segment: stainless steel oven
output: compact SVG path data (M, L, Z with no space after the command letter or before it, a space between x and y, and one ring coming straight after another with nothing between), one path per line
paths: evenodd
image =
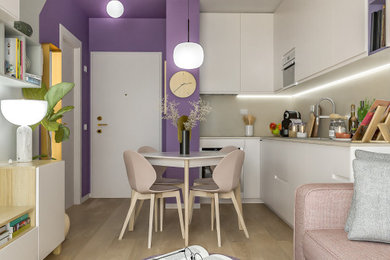
M283 67L282 72L283 70L283 88L285 88L291 86L295 84L295 48L284 54L282 59Z

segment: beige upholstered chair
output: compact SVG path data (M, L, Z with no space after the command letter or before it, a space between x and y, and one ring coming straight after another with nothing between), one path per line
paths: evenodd
M250 238L243 218L242 212L236 199L234 190L236 189L240 182L241 170L244 160L244 152L240 150L235 150L222 159L215 169L214 168L213 179L214 183L209 184L192 186L190 192L190 220L192 217L192 210L194 201L194 197L205 197L214 198L215 204L216 222L218 245L220 248L221 244L220 226L219 205L219 198L230 198L232 201L235 209L237 213L240 224L243 228L246 237Z
M213 178L199 178L194 180L194 185L198 185L214 183ZM238 147L232 146L225 146L218 152L225 153L229 153L238 149ZM212 172L213 172L216 166L214 165L215 166L210 166Z
M160 185L154 184L156 180L156 172L150 163L140 154L136 152L128 150L123 155L128 177L129 182L132 189L132 195L130 207L128 212L118 240L122 240L123 235L132 215L138 200L145 200L150 199L149 231L148 234L148 248L151 247L153 216L153 212L156 198L176 197L177 205L182 236L184 239L184 227L183 220L180 197L179 188L171 185Z
M182 190L184 189L184 183L182 179L170 178L162 177L166 170L166 166L153 166L156 172L157 177L155 183L153 184L160 185L172 185L178 187ZM160 198L160 231L164 230L163 229L164 205L165 207L164 198ZM149 146L143 146L138 149L138 153L154 153L159 151L154 148ZM140 204L137 209L135 216L135 218L132 218L129 224L129 230L132 231L134 227L134 222L136 219L142 207L143 203L141 200ZM158 202L156 199L155 204L155 230L157 233L157 222L158 222L157 218L158 206L157 208Z
M194 180L194 185L215 184L213 178L199 178ZM241 189L241 184L239 184L236 188L234 192L240 208L242 213ZM215 203L213 198L211 198L211 230L215 229L214 228L214 219L215 219L214 215ZM233 151L238 150L239 148L235 146L225 146L218 152L225 153L229 153ZM214 166L210 166L211 169L213 172L216 167L214 164ZM242 228L238 220L238 225L240 230L242 230Z

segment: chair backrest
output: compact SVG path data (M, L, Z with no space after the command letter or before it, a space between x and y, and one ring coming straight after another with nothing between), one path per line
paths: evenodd
M214 181L218 186L220 192L227 192L231 191L236 188L239 184L239 182L242 170L242 166L244 161L245 153L238 149L230 153L219 162L214 171L212 176Z
M224 153L229 153L233 151L237 150L240 148L233 146L227 146L223 147L220 151L219 149L219 152ZM214 166L210 166L210 168L213 172L214 170L216 166L217 165L212 165Z
M154 170L155 169L157 177L157 180L161 180L163 177L164 172L166 171L166 167L162 166L153 166ZM138 153L154 153L159 151L154 148L149 146L143 146L138 149Z
M140 193L150 193L150 188L156 180L156 173L154 169L150 163L140 154L134 151L129 150L124 152L123 156L125 164L128 177L129 183L132 189Z

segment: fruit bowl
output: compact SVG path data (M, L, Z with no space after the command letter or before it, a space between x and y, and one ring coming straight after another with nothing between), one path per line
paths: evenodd
M271 132L274 136L280 136L281 125L280 123L278 124L274 123L273 121L271 124L270 122L269 128Z

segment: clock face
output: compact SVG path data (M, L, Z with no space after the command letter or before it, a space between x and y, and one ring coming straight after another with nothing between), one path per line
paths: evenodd
M186 71L179 71L172 76L170 80L170 89L172 93L176 96L181 98L185 98L190 96L195 92L196 88L196 80L194 76L190 73Z

